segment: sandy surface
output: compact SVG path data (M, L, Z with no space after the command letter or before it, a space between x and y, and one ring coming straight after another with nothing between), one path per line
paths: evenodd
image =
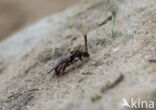
M62 10L80 1L78 0L1 0L0 3L0 40L1 40L16 32L24 27L31 24L48 15Z
M60 13L48 17L42 20L8 39L0 44L0 107L5 110L83 110L122 110L127 108L121 108L122 98L128 99L129 103L131 98L144 100L155 101L156 97L156 63L149 62L149 59L156 59L156 21L155 23L156 15L156 2L153 0L133 0L129 1L119 0L109 1L105 0L89 1L91 0L82 2L78 5ZM87 32L89 45L88 47L90 55L90 60L88 61L79 62L72 67L66 70L66 74L60 77L53 77L54 72L47 74L48 70L55 66L59 58L64 56L72 50L80 49L84 49L83 32ZM115 35L112 39L111 34L112 21L111 19L110 6L112 6L116 9L117 13L115 27ZM148 110L143 108L140 110ZM119 76L122 74L123 78Z

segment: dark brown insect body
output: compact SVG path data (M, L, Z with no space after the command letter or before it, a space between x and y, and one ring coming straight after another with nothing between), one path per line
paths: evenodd
M85 33L84 37L85 45L85 51L80 51L78 50L70 52L71 53L59 61L57 65L50 70L49 70L48 74L49 73L54 70L55 70L55 73L58 77L59 76L63 75L66 68L67 67L71 65L80 60L82 61L84 58L89 58L90 54L89 56L87 45L87 36Z

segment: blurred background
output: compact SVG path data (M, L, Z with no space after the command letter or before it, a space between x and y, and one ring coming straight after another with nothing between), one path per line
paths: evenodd
M0 0L0 41L5 39L12 34L18 31L24 27L42 18L51 14L65 9L65 8L69 7L74 4L75 4L81 0Z

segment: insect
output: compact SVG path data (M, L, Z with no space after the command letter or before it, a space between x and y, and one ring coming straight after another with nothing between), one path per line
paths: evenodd
M80 60L81 61L82 61L86 58L89 58L90 54L88 52L87 36L87 35L88 34L84 34L85 51L75 50L76 51L71 51L70 54L69 54L60 60L52 69L48 71L48 73L53 72L51 71L55 70L55 74L56 76L60 76L63 75L66 68L67 67L68 67L76 62Z

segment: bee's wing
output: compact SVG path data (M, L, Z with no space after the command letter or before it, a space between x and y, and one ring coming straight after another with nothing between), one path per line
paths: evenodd
M56 67L57 66L54 67L47 72L50 73L56 68Z

